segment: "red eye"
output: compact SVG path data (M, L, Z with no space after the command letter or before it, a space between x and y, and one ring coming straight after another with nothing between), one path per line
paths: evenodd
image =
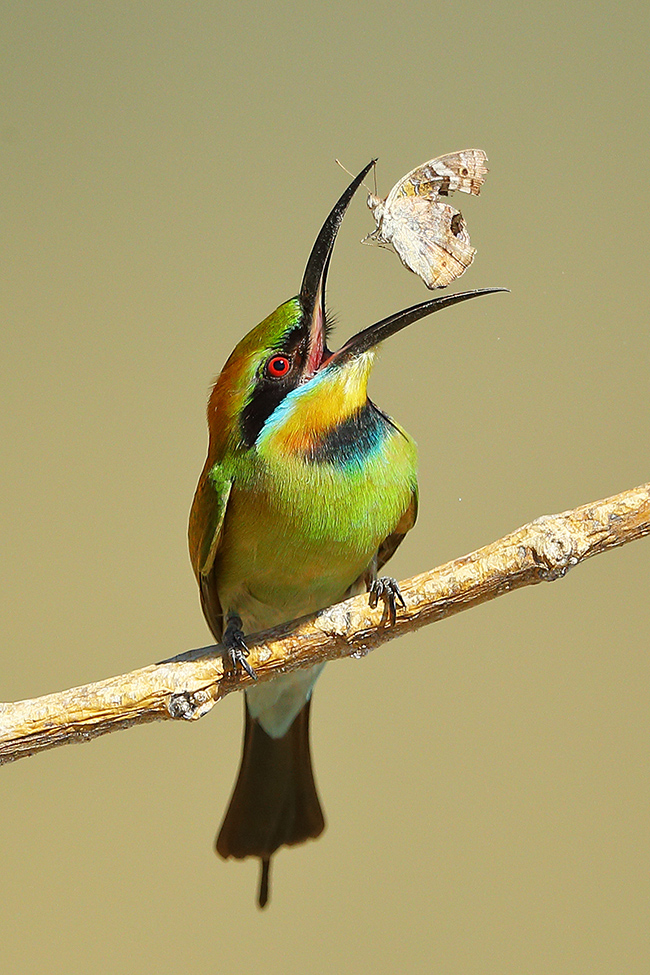
M287 375L291 368L291 361L287 356L281 355L274 355L267 363L267 372L270 377L275 378L281 378Z

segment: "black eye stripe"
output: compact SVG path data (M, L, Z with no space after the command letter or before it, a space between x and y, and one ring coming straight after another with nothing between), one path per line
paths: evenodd
M285 334L274 347L267 348L257 368L253 388L240 416L240 425L242 445L252 448L266 421L289 392L299 384L307 339L304 328L300 325ZM284 371L272 368L281 364L286 364Z
M300 375L300 356L297 351L282 353L276 352L268 357L259 371L255 387L249 400L242 412L240 423L243 443L249 448L253 446L264 424L290 390L298 384ZM276 368L283 365L284 370Z

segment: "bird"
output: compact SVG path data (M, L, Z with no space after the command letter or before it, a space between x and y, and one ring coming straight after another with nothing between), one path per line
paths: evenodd
M246 673L243 751L237 780L215 844L221 858L259 857L260 875L257 902L260 908L269 902L271 859L279 848L320 836L326 824L315 783L310 751L309 722L313 687L323 664L258 682L249 661L246 636L325 608L366 590L372 603L384 599L391 621L404 601L395 580L377 576L415 522L418 504L416 444L401 426L368 398L367 384L379 343L408 325L447 306L500 289L485 289L439 297L410 307L358 332L336 351L328 349L329 322L325 308L325 287L335 239L348 205L375 160L371 161L350 183L325 220L308 259L299 293L282 304L238 342L213 386L207 409L209 447L192 505L188 530L190 555L207 624L232 665Z

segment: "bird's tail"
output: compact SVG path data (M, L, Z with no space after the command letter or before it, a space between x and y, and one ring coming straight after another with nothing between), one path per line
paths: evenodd
M245 703L245 725L242 761L229 806L216 841L216 850L223 858L255 856L261 858L261 873L258 903L263 908L269 899L270 858L280 846L297 844L320 835L325 825L312 770L309 740L309 717L311 698L309 698L283 737L273 739L263 729L257 720L251 717Z

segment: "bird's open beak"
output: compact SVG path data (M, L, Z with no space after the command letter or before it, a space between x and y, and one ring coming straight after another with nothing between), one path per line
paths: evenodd
M327 274L335 240L344 215L353 196L376 161L372 159L353 180L338 200L325 221L310 254L304 274L299 297L304 317L305 327L309 329L308 353L304 368L304 375L307 380L322 366L339 364L361 354L412 323L441 309L477 296L508 290L504 288L482 289L437 297L412 306L388 317L364 329L352 337L337 352L331 353L325 347L325 287Z

